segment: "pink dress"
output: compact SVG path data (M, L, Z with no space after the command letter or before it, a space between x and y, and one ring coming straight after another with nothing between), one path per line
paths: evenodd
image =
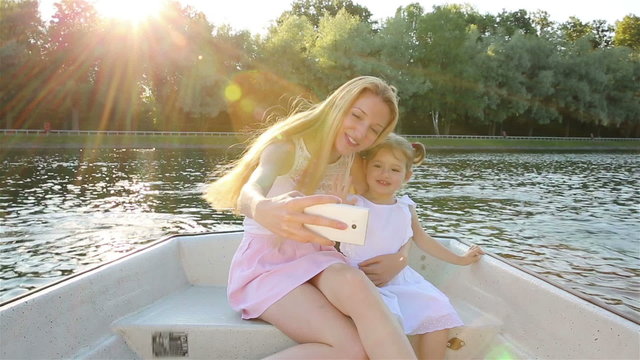
M400 319L406 334L411 335L421 334L464 325L449 300L448 297L408 265L388 283L378 289L383 299L392 312ZM391 205L374 204L362 196L356 196L357 201L356 205L369 208L369 217L366 240L364 245L341 243L340 248L347 258L349 264L356 267L361 262L379 255L397 253L402 246L413 236L410 207L416 206L413 201L406 195L397 199L396 203Z
M243 319L250 319L258 317L275 302L331 265L337 263L346 263L344 256L331 246L325 246L313 243L304 243L286 239L279 241L275 235L250 218L244 218L244 237L232 260L229 275L227 291L229 303L234 310L241 311ZM296 149L294 163L289 173L278 177L267 195L268 197L275 196L294 190L296 183L310 159L310 155L302 139L293 139ZM349 173L354 155L346 157L342 157L334 163L329 164L319 187L318 193L327 192L335 181L342 181Z

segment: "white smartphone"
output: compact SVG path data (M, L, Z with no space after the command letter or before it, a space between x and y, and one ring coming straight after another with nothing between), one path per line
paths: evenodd
M368 220L369 208L343 204L323 204L311 206L304 209L304 213L318 215L344 222L348 225L347 229L341 230L324 226L304 224L307 228L333 241L350 243L354 244L363 245L365 241Z

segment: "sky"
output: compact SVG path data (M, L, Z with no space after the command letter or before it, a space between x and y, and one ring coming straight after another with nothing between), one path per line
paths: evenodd
M640 16L640 0L609 0L593 2L589 1L559 0L465 0L456 1L426 0L352 0L353 2L366 7L372 12L374 20L381 20L393 16L397 7L419 2L427 13L435 5L441 5L449 3L463 3L470 4L482 14L489 13L496 15L503 10L512 11L523 9L532 12L539 10L543 10L550 14L551 21L564 22L572 15L584 22L600 19L606 20L609 24L614 25L616 21L621 20L625 15L632 14ZM272 25L282 12L289 9L293 0L179 0L203 12L211 23L215 25L228 24L237 30L248 30L253 33L266 33L267 28ZM40 0L40 9L43 19L49 20L55 9L53 4L56 0ZM153 3L159 0L130 0L121 2L122 12L130 11L132 4ZM89 0L113 4L118 2L113 0Z

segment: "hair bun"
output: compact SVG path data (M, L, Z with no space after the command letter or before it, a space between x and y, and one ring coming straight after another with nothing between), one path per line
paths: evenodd
M426 156L426 149L424 145L422 143L418 142L412 142L411 145L414 155L413 164L416 165L421 164L424 160Z

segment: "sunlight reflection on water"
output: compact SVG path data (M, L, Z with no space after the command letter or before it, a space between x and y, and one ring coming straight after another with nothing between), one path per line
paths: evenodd
M640 162L636 154L548 153L437 153L429 156L427 163L415 169L414 177L405 190L419 205L418 211L428 232L455 235L478 244L554 280L597 298L635 316L640 315L640 238L640 202ZM84 268L117 257L142 245L171 234L240 229L240 218L211 210L201 197L203 186L212 170L228 162L218 152L160 150L152 151L97 151L52 151L45 153L11 152L1 159L0 188L0 300L5 300Z

